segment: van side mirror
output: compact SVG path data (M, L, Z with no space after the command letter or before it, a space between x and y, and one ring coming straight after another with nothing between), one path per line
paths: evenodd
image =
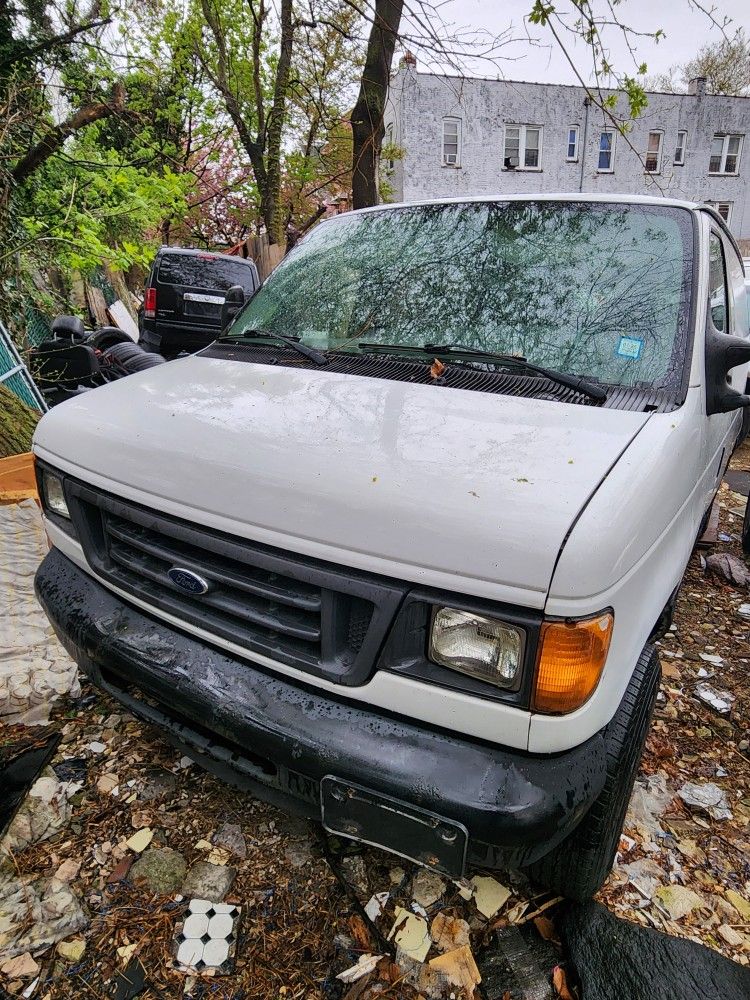
M245 303L245 292L241 285L234 285L229 288L226 293L224 302L221 309L221 326L222 330L226 329L234 319Z
M705 357L706 379L706 402L708 415L728 412L750 405L750 396L736 391L727 381L729 372L735 367L750 362L750 341L718 331L710 320L706 328L706 352Z

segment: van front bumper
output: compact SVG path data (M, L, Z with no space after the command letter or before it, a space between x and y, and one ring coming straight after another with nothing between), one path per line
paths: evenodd
M320 820L321 780L330 775L466 827L469 837L468 861L486 867L521 867L546 854L578 824L601 790L605 780L606 730L565 753L543 756L526 754L411 722L408 718L376 712L308 685L301 685L212 647L135 608L80 569L57 549L50 551L36 574L36 593L61 641L92 682L141 718L159 727L165 736L222 778L254 792L258 797ZM379 843L377 829L361 831L357 839ZM422 861L417 844L402 852Z

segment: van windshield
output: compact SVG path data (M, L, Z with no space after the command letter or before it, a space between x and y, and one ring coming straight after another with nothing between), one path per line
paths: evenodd
M458 344L480 350L520 355L535 364L613 384L667 387L682 364L688 326L693 245L692 214L683 208L635 204L552 202L469 202L414 206L341 216L317 227L288 255L226 333L234 339L255 330L297 338L320 350L367 351L361 344L401 345Z

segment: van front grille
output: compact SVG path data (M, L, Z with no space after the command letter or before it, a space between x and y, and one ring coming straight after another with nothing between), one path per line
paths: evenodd
M376 658L403 592L403 585L216 532L91 489L83 484L70 482L72 513L89 563L99 576L153 608L253 653L349 685L364 683L374 667ZM206 589L201 594L186 589L186 583Z

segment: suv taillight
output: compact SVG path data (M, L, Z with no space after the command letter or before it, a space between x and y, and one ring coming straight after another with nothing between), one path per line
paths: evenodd
M156 314L157 291L155 287L148 287L146 291L144 306L144 316L147 318L155 318Z

